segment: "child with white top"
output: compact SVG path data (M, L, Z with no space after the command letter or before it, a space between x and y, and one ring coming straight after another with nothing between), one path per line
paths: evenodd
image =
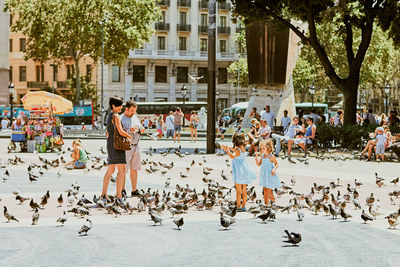
M388 138L386 134L384 134L385 129L384 131L383 127L379 127L377 128L376 143L376 153L377 159L378 161L380 157L383 162L384 158L385 149L385 145L387 138Z

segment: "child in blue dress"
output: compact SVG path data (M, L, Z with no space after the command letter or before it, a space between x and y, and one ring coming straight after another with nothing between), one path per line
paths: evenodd
M273 143L269 140L261 140L259 144L261 156L259 159L257 152L255 158L257 166L261 166L260 173L260 185L263 186L264 200L265 204L268 205L270 200L274 203L276 201L272 190L281 187L280 181L276 173L276 169L278 168L278 164L276 158L272 153L273 149Z
M224 150L232 160L232 165L233 181L234 179L237 195L237 205L238 211L246 211L245 207L247 200L247 185L257 178L255 173L251 170L246 160L246 154L245 147L246 143L245 138L243 133L235 133L232 139L233 145L233 149L226 146L221 146Z

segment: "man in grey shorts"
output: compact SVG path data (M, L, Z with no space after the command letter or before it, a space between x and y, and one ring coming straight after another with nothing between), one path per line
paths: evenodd
M131 100L127 100L125 107L125 111L121 117L121 121L123 129L131 134L132 138L131 143L131 149L126 151L125 150L126 158L126 173L130 172L130 176L132 187L131 197L139 195L137 188L137 171L141 169L141 164L140 153L138 143L140 138L140 134L144 132L145 128L141 124L139 120L136 115L137 103ZM125 176L124 178L122 194L126 195L125 186Z

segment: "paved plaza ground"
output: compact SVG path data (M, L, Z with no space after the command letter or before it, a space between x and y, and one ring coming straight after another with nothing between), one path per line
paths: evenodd
M298 162L294 164L285 159L278 158L278 175L286 185L291 186L290 180L294 177L296 181L293 191L308 195L314 182L326 186L340 178L342 195L347 193L346 187L348 183L354 188L354 178L364 184L357 190L360 194L359 200L364 210L368 210L364 199L373 192L379 204L374 206L381 214L372 222L364 225L360 217L361 210L355 210L352 203L347 204L346 211L354 217L345 222L339 217L335 220L321 212L316 216L306 209L302 209L305 215L304 221L299 222L295 211L285 212L278 211L276 221L263 224L250 213L238 213L235 224L225 232L219 222L220 205L208 211L199 211L192 206L187 213L182 215L185 221L181 231L177 231L168 209L161 216L164 220L161 226L154 226L147 212L134 211L132 215L124 214L116 218L97 208L92 208L90 218L94 224L88 236L78 237L78 232L85 220L69 212L65 227L58 227L56 220L64 211L72 209L65 202L62 207L57 207L57 197L62 193L65 199L67 190L73 182L80 185L79 197L83 194L90 199L101 192L102 180L106 169L85 171L81 170L68 171L61 168L49 168L34 184L28 181L27 167L31 163L39 163L38 156L51 160L61 157L55 153L43 154L7 154L7 139L0 139L1 166L7 164L7 159L19 156L26 163L5 167L11 173L6 182L0 181L0 206L5 206L20 222L7 223L2 214L0 220L0 237L3 242L0 251L0 266L116 266L122 264L132 266L332 266L397 266L400 259L400 230L389 230L387 221L384 217L398 210L400 199L394 198L395 204L390 203L388 193L398 189L390 181L400 175L400 163L379 163L354 160L339 160L327 159L323 161L310 157L308 165ZM172 153L165 157L155 152L151 157L145 153L150 147L163 150L170 147L178 148L178 144L171 141L141 141L140 146L142 158L164 163L174 162L174 167L164 176L158 172L149 174L142 169L139 173L139 189L145 189L175 191L175 184L195 188L199 192L208 186L201 180L204 176L198 162L213 169L209 177L225 187L234 187L230 172L225 163L227 156L193 154L194 147L205 149L205 142L192 143L185 141L179 145L189 154L182 158ZM32 214L28 201L19 206L12 192L18 189L23 196L33 198L37 203L48 189L51 196L45 209L41 210L38 225L31 226ZM100 147L105 148L105 140L82 140L92 159L96 156L107 159L100 151ZM303 240L298 247L288 247L282 242L285 229L302 234ZM286 194L276 200L278 205L286 206L293 195ZM380 188L375 184L375 172L385 178L385 185ZM256 180L251 186L255 186L258 198L262 199L261 188ZM258 173L254 158L247 157L250 166ZM230 179L224 182L220 174L223 169ZM110 183L109 194L115 194L115 183ZM164 185L167 178L171 178L171 186L166 189ZM128 198L128 202L135 206L138 198ZM187 172L186 168L194 160L197 164ZM63 150L70 146L72 140L67 140ZM313 199L320 199L322 194L316 192ZM187 174L188 178L180 178L180 172ZM3 167L0 171L0 179L6 171ZM235 190L230 197L235 200ZM248 201L248 208L255 204ZM127 178L127 189L131 187ZM337 194L336 188L332 193Z

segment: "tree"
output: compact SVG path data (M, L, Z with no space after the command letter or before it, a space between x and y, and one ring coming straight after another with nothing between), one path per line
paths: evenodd
M231 83L236 87L238 87L247 88L249 85L248 70L247 60L244 58L239 54L239 58L235 61L230 64L228 68L228 72L232 78L228 82ZM239 52L241 51L245 51L246 49L246 40L244 28L242 28L242 30L236 33L235 32L234 39L235 43L237 44L239 48Z
M233 0L234 7L233 14L240 17L246 25L256 20L266 22L272 20L280 23L291 29L301 40L303 45L312 47L331 82L343 93L345 114L344 122L346 125L355 124L357 97L361 68L371 41L375 23L384 31L388 31L389 37L393 39L395 45L400 44L400 28L398 23L400 19L400 2L396 0L314 0L287 0L283 1L273 0ZM317 31L317 25L323 23L330 23L337 26L337 32L331 32L345 48L346 68L340 69L336 68L332 62L332 57L320 41L320 37ZM359 41L354 39L354 33L357 29L361 31L361 37ZM306 22L307 32L303 31L299 26L299 21Z
M102 31L104 32L104 58L106 63L111 62L122 64L129 54L129 50L140 47L145 42L149 40L153 32L152 23L160 16L155 0L31 0L5 0L5 9L20 16L12 27L12 31L19 31L28 36L25 58L33 58L43 62L50 59L61 61L71 56L75 65L76 91L76 100L80 99L80 76L79 63L82 56L87 55L98 61L101 56L102 43L101 39Z
M399 54L399 50L394 47L393 43L385 32L375 24L370 46L366 54L365 59L360 72L359 93L367 102L372 95L381 95L383 86L389 82L393 84L400 74ZM318 56L310 46L305 46L301 51L300 55L293 73L293 80L295 91L295 96L297 101L303 102L308 92L308 85L314 84L317 90L316 98L320 98L324 95L322 91L328 88L337 88L324 73L324 68L318 60ZM340 76L345 75L346 65L347 60L345 48L338 37L329 33L337 31L334 25L326 22L317 25L317 31L320 41L331 56L333 64L340 74ZM361 35L361 31L357 29L354 33L354 38L359 42Z

